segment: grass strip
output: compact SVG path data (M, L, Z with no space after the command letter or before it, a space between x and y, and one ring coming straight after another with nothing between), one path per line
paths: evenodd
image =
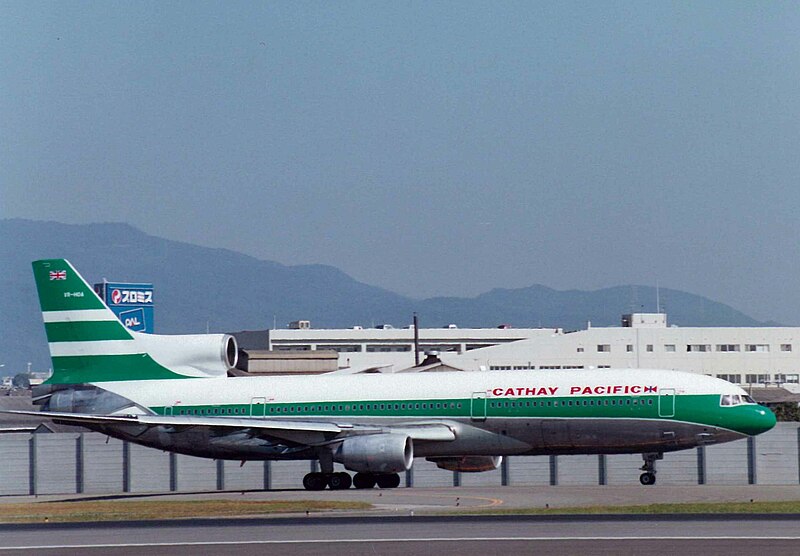
M197 517L220 517L251 516L286 513L323 512L342 510L368 510L373 506L365 502L315 501L311 500L285 501L192 500L194 501L93 501L39 502L20 504L0 504L0 523L76 522L87 521L111 521L188 518Z
M739 514L758 513L773 513L800 514L800 501L769 501L757 502L725 502L703 503L667 503L643 505L617 506L599 506L555 508L494 508L482 510L476 513L491 515L508 515L512 514L531 515L590 514L594 515L603 514L640 514L644 515L663 514L708 514L731 513Z

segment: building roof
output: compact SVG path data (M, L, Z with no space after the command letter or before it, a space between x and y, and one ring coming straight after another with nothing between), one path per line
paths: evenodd
M313 360L338 359L338 352L331 350L314 350L274 351L264 350L244 350L250 360Z
M749 389L749 393L753 399L762 404L793 403L800 403L800 394L795 394L786 389L778 387L756 387Z

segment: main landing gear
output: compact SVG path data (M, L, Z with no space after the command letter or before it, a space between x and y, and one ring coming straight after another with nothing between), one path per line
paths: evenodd
M644 453L642 456L644 461L644 465L640 469L645 472L640 475L640 484L647 486L654 485L656 481L656 471L655 464L656 460L663 459L663 453Z
M333 459L330 451L320 451L319 456L319 461L322 472L312 472L305 475L303 479L303 485L306 490L322 490L328 487L332 490L344 490L354 486L358 489L370 489L376 486L383 489L394 488L400 486L400 476L396 473L358 473L352 478L347 472L333 472Z
M400 484L400 475L395 473L385 474L357 473L352 479L348 473L344 472L329 473L313 472L305 475L303 479L303 485L306 490L322 490L328 487L332 490L340 490L349 489L351 485L358 489L370 489L376 486L383 489L390 488L397 488Z

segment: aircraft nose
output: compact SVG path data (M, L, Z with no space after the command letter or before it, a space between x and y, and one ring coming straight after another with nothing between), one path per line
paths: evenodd
M754 435L766 432L775 427L777 420L775 415L769 408L762 406L753 406L750 421L750 429L747 434Z

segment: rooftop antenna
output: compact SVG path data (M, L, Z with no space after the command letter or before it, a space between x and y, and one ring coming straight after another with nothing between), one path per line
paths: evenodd
M418 316L415 311L413 314L414 339L415 361L415 366L419 368L420 362L420 355L419 332L419 327Z
M660 291L659 282L657 279L656 284L656 311L659 315L661 313L660 302Z

